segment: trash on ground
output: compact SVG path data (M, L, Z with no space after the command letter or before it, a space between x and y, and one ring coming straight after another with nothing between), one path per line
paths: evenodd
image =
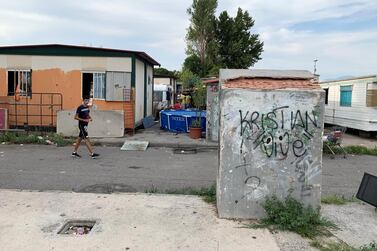
M66 234L77 235L81 235L88 234L90 232L91 228L91 227L74 226L70 226L68 230L64 233Z
M55 144L53 142L49 140L45 140L46 143L50 145Z

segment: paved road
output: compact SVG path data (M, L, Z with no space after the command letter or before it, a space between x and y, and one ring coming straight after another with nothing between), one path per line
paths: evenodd
M0 188L43 190L71 190L85 192L106 192L117 191L131 192L138 191L143 192L154 187L160 190L188 187L198 187L209 186L215 182L217 173L217 151L200 152L196 154L173 154L172 149L162 148L150 148L145 152L125 152L113 147L98 147L97 149L102 155L101 159L93 160L86 155L81 159L74 159L70 158L71 147L58 148L50 146L38 146L0 145ZM351 196L356 193L364 172L368 172L377 176L377 157L369 156L350 156L346 159L337 156L334 160L324 155L323 164L323 195L336 194Z
M8 146L0 146L0 188L43 190L68 190L94 192L105 192L113 190L128 192L138 191L142 192L153 187L164 190L191 186L196 187L210 186L215 180L217 169L217 152L201 152L195 155L187 154L173 154L172 149L158 148L150 148L145 152L126 152L114 147L97 147L96 150L101 154L101 158L93 160L82 151L83 159L71 159L71 147L33 146L6 145Z
M342 158L341 156L337 156L335 159L331 159L328 155L325 155L323 159L323 165L322 180L323 184L322 188L322 192L323 196L335 194L342 195L349 197L355 196L357 192L363 176L364 172L368 172L369 173L377 176L377 157L373 156L369 156L365 155L357 156L348 155L347 159Z

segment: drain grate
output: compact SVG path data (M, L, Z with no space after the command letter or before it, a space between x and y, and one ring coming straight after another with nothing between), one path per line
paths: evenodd
M193 148L175 148L173 151L174 154L197 154L198 150L197 152L197 149Z
M67 235L84 235L89 234L89 233L92 229L96 223L96 221L88 220L75 220L71 221L68 221L58 232L58 234Z

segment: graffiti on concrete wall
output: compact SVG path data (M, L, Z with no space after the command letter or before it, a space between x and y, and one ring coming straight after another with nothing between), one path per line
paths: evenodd
M259 147L264 152L267 157L277 157L284 158L290 153L294 154L295 157L300 157L305 155L307 151L307 146L312 138L316 128L320 128L318 121L318 112L315 110L308 111L296 110L290 110L288 106L284 106L275 108L266 113L261 113L257 111L252 112L239 110L240 116L240 135L242 139L240 150L241 154L244 149L246 141L252 142L253 150Z
M242 169L244 180L244 194L240 198L235 200L236 205L242 200L258 200L269 193L268 187L256 173L263 169L267 170L269 161L279 162L288 159L290 165L294 167L295 177L290 176L291 179L296 179L302 197L311 195L312 189L311 180L321 173L321 168L320 163L314 160L312 154L312 140L316 133L322 126L319 119L320 112L318 106L313 109L291 109L288 105L274 108L267 112L239 110L239 122L238 131L241 138L239 147L239 151L241 158L241 164L234 166L229 172ZM260 151L266 160L259 166L255 163L250 152ZM281 176L288 175L284 169L288 169L288 167L281 165Z
M313 160L313 156L311 154L307 154L305 155L300 157L291 163L292 164L294 165L296 174L297 174L297 179L300 185L300 193L301 197L310 196L311 196L313 187L311 183L312 178L313 179L321 173L321 165Z

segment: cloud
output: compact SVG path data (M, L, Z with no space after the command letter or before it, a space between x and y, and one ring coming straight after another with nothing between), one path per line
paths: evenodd
M186 10L192 2L191 0L163 0L159 1L151 0L128 1L118 0L101 1L97 0L67 0L48 4L42 0L26 0L10 1L0 0L1 5L0 16L0 45L47 43L61 43L98 46L145 51L157 60L165 67L172 69L180 69L185 57L185 40L186 30L189 25L188 17ZM377 52L377 28L375 24L377 20L377 0L276 0L272 1L258 0L219 0L218 13L227 9L231 15L235 15L238 7L248 10L256 22L253 31L259 34L265 44L263 58L255 67L287 69L313 69L313 59L318 58L318 69L323 78L337 77L343 75L357 75L377 73L377 61L374 56Z

